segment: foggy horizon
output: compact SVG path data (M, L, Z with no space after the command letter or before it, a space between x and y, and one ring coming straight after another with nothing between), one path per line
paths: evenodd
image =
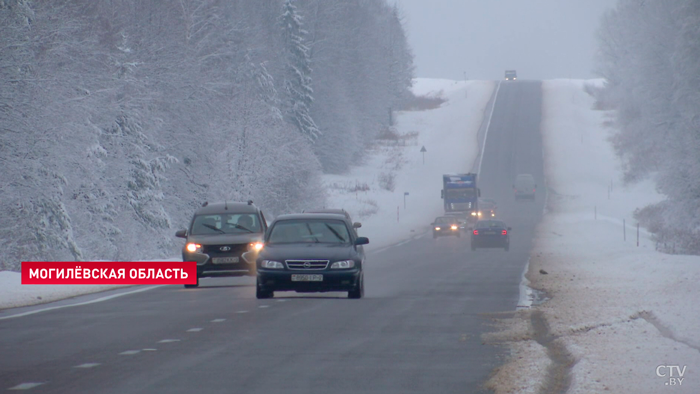
M415 57L415 77L457 79L501 79L505 69L516 69L520 79L595 78L596 32L605 11L614 7L616 0L594 0L567 2L556 0L541 0L526 2L511 0L488 2L477 0L437 0L429 2L422 0L396 0L402 14L410 45Z

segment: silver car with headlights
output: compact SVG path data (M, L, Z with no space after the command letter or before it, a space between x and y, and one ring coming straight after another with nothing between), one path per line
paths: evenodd
M197 284L184 286L187 288L199 286L199 278L206 277L211 277L255 275L254 255L248 260L242 255L247 252L254 253L262 247L262 242L267 225L263 212L250 201L246 202L236 202L206 203L194 213L188 229L177 231L175 235L186 240L182 250L183 261L195 261L197 265Z

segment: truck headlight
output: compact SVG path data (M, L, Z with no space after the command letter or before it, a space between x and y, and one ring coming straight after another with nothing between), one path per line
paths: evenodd
M354 260L345 260L341 261L338 261L333 263L330 268L333 269L348 269L352 268L356 265L355 264Z
M281 262L277 261L269 260L264 260L260 263L262 268L273 269L282 269L285 267L284 266Z

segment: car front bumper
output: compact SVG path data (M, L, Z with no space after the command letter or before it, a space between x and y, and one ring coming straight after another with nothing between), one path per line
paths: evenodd
M361 269L333 270L280 270L258 269L257 274L258 283L263 291L286 291L309 292L348 291L355 289L359 283L362 273ZM292 275L323 275L323 281L311 282L292 281Z
M197 264L197 274L199 278L208 277L216 277L237 276L252 275L255 271L255 264L250 264L240 255L238 263L222 264L214 264L208 254L200 253L182 253L183 261L195 261Z

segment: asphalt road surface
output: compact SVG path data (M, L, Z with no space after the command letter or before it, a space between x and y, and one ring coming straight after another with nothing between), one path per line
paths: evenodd
M479 393L493 368L503 361L503 349L481 343L480 334L490 329L484 313L515 310L518 299L521 275L528 258L534 228L540 218L545 196L540 132L541 94L539 82L518 81L501 84L486 142L480 177L481 197L497 199L500 215L513 228L510 251L482 249L472 252L469 248L469 237L432 239L431 234L369 255L366 270L366 299L348 301L343 293L314 294L278 293L272 300L256 300L253 278L205 279L199 289L187 290L174 286L158 288L95 303L0 320L0 390L14 389L38 393L169 393ZM539 186L536 202L515 202L510 188L517 173L533 173ZM101 298L105 293L81 299ZM17 311L4 311L0 317Z

